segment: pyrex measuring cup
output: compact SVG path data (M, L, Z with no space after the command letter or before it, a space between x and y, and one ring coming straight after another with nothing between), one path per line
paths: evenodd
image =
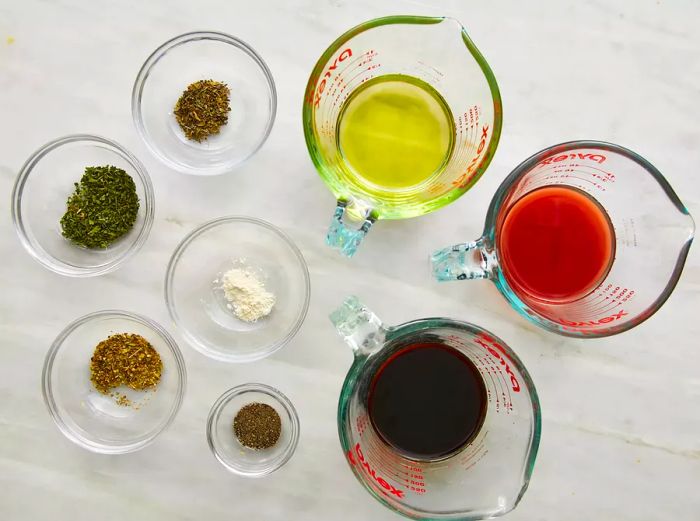
M473 185L485 171L495 152L501 131L502 113L500 94L492 71L461 25L453 19L409 16L396 16L372 20L351 29L336 40L323 54L314 68L307 85L303 107L303 126L309 153L321 177L338 200L326 243L351 257L376 219L397 219L418 216L435 210L455 200ZM383 189L369 181L365 182L345 159L339 143L339 121L345 100L367 81L384 75L417 79L441 97L452 126L452 150L434 175L415 185L398 189ZM355 223L345 225L346 214Z
M476 241L438 250L432 256L433 274L439 281L490 278L513 307L525 317L548 330L564 335L578 337L599 337L620 333L637 325L657 311L673 290L679 278L694 235L694 221L668 183L654 166L635 153L618 145L594 141L574 141L547 148L523 162L502 183L491 202L482 237ZM531 191L549 186L569 187L582 191L598 203L607 216L614 232L613 256L607 273L592 291L572 301L548 301L529 297L509 282L499 245L500 231L506 215L516 202Z
M352 471L363 486L379 501L392 510L415 519L446 519L477 520L502 515L515 508L528 486L539 444L541 424L539 400L531 378L514 352L494 335L474 325L443 318L420 319L394 327L387 327L353 296L330 316L339 333L353 350L354 360L343 385L338 408L338 426L341 445ZM438 342L460 351L477 369L486 387L487 405L482 425L475 437L457 453L435 461L424 461L408 458L384 441L376 430L368 412L369 389L379 368L398 351L416 342Z

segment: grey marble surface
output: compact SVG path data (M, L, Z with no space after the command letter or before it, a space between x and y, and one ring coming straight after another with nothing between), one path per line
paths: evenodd
M430 281L426 256L434 248L478 237L490 197L504 176L525 157L550 144L577 138L612 140L639 152L663 172L696 218L700 213L700 103L700 5L697 1L461 2L307 0L303 1L104 2L0 0L0 399L0 520L252 519L398 519L368 496L350 473L337 440L335 414L338 392L352 358L326 318L347 294L357 294L390 325L425 316L444 315L471 321L496 333L519 353L539 388L543 413L542 442L530 489L509 520L697 520L700 516L700 343L700 250L695 245L675 293L653 319L622 335L597 341L571 340L543 332L519 317L488 282L440 285ZM451 15L463 22L498 77L504 101L504 131L496 157L484 178L457 203L416 220L378 223L354 260L345 260L324 246L323 238L334 204L308 158L301 127L301 102L309 71L324 48L347 28L371 18L396 13ZM225 214L244 214L266 219L284 228L301 247L311 269L312 295L309 315L297 338L271 358L248 365L228 365L208 360L188 346L171 324L163 302L163 276L169 256L184 234L203 221ZM237 35L261 52L275 76L279 97L277 121L268 142L255 157L231 174L211 179L174 174L150 156L130 121L130 92L136 73L149 52L171 36L194 29L214 29ZM122 457L91 454L66 440L53 424L41 399L40 380L43 358L52 339L71 319L103 308L121 308L149 315L173 332L185 356L190 378L184 404L173 425L145 450ZM156 189L156 221L146 246L117 272L93 279L72 279L53 274L32 261L20 246L9 218L10 192L18 169L31 152L54 137L77 132L98 133L122 143L146 164ZM303 425L298 451L288 465L267 479L247 480L227 473L210 454L204 437L205 417L213 401L228 387L250 380L279 386L295 403Z

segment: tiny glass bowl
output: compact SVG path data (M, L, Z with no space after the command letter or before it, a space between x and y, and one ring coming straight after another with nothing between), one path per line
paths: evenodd
M273 225L259 219L232 216L215 219L200 226L185 237L175 250L167 267L165 283L165 300L172 319L190 343L199 351L209 357L226 362L248 362L261 359L275 352L291 340L303 323L309 306L310 284L308 269L302 254L289 237ZM232 268L243 268L254 272L267 291L275 295L276 301L270 313L254 322L245 322L237 317L222 288L222 276Z
M77 277L86 277L104 274L116 269L137 251L145 242L152 226L154 214L154 198L152 184L145 168L134 156L117 143L101 137L89 135L71 135L54 140L33 153L23 166L16 180L12 195L12 219L21 243L34 259L50 270L63 275ZM136 221L130 231L105 249L91 249L76 245L62 235L61 219L67 208L67 200L74 193L76 183L80 181L87 166L115 166L127 172L134 181L140 205Z
M230 35L214 32L193 32L178 36L164 43L149 56L137 76L132 93L132 116L138 132L152 153L168 166L183 173L199 175L214 175L227 173L253 155L263 144L269 135L275 118L277 99L273 77L265 62L248 44ZM187 139L173 114L177 101L189 85L200 80L212 80L227 84L230 90L230 110L227 123L215 134L200 142Z
M296 449L299 436L299 420L295 408L287 397L275 388L260 383L249 383L232 388L219 397L212 407L207 420L207 440L210 448L219 462L231 472L248 477L261 477L276 471L291 458ZM245 405L256 402L271 405L279 415L281 420L281 431L280 438L274 446L266 449L251 449L241 444L235 436L233 425L234 419L240 409Z
M159 325L148 318L124 311L107 310L89 314L68 325L58 336L47 353L42 374L43 396L51 417L64 435L79 446L94 452L109 454L121 454L136 451L150 444L173 420L182 402L186 383L186 373L183 357L172 337ZM114 390L131 401L129 405L119 405L115 396L108 396L97 391L90 381L90 362L96 345L111 334L130 333L141 335L151 344L161 357L163 367L160 381L153 390L136 391L123 386Z

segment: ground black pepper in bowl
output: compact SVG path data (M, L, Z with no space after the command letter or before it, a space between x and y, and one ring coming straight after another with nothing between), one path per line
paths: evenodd
M273 407L267 404L254 402L246 405L239 410L234 419L233 424L234 433L239 442L244 446L256 450L269 448L274 446L279 440L281 433L281 420L279 415Z

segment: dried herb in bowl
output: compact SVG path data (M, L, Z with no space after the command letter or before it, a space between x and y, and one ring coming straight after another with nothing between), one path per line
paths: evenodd
M100 249L106 248L130 231L136 220L139 208L139 201L134 180L123 169L109 165L87 167L79 183L75 183L75 190L67 201L67 208L60 222L63 236L76 244L87 248Z
M121 386L125 386L135 390L148 390L154 388L159 382L162 374L163 364L160 356L153 346L143 337L137 334L122 333L113 335L102 341L96 346L90 361L90 379L93 385L100 393L116 397L117 404L126 406L133 404L127 397L120 393L114 393L113 390Z
M209 79L210 80L201 80L191 84L187 88L182 94L175 105L174 114L178 123L186 137L190 140L201 142L211 136L220 132L221 127L227 124L230 110L230 89L226 84Z
M234 419L233 426L234 433L239 442L244 446L256 450L269 448L275 445L279 440L281 433L281 419L278 413L271 405L255 402L244 406L239 410Z

